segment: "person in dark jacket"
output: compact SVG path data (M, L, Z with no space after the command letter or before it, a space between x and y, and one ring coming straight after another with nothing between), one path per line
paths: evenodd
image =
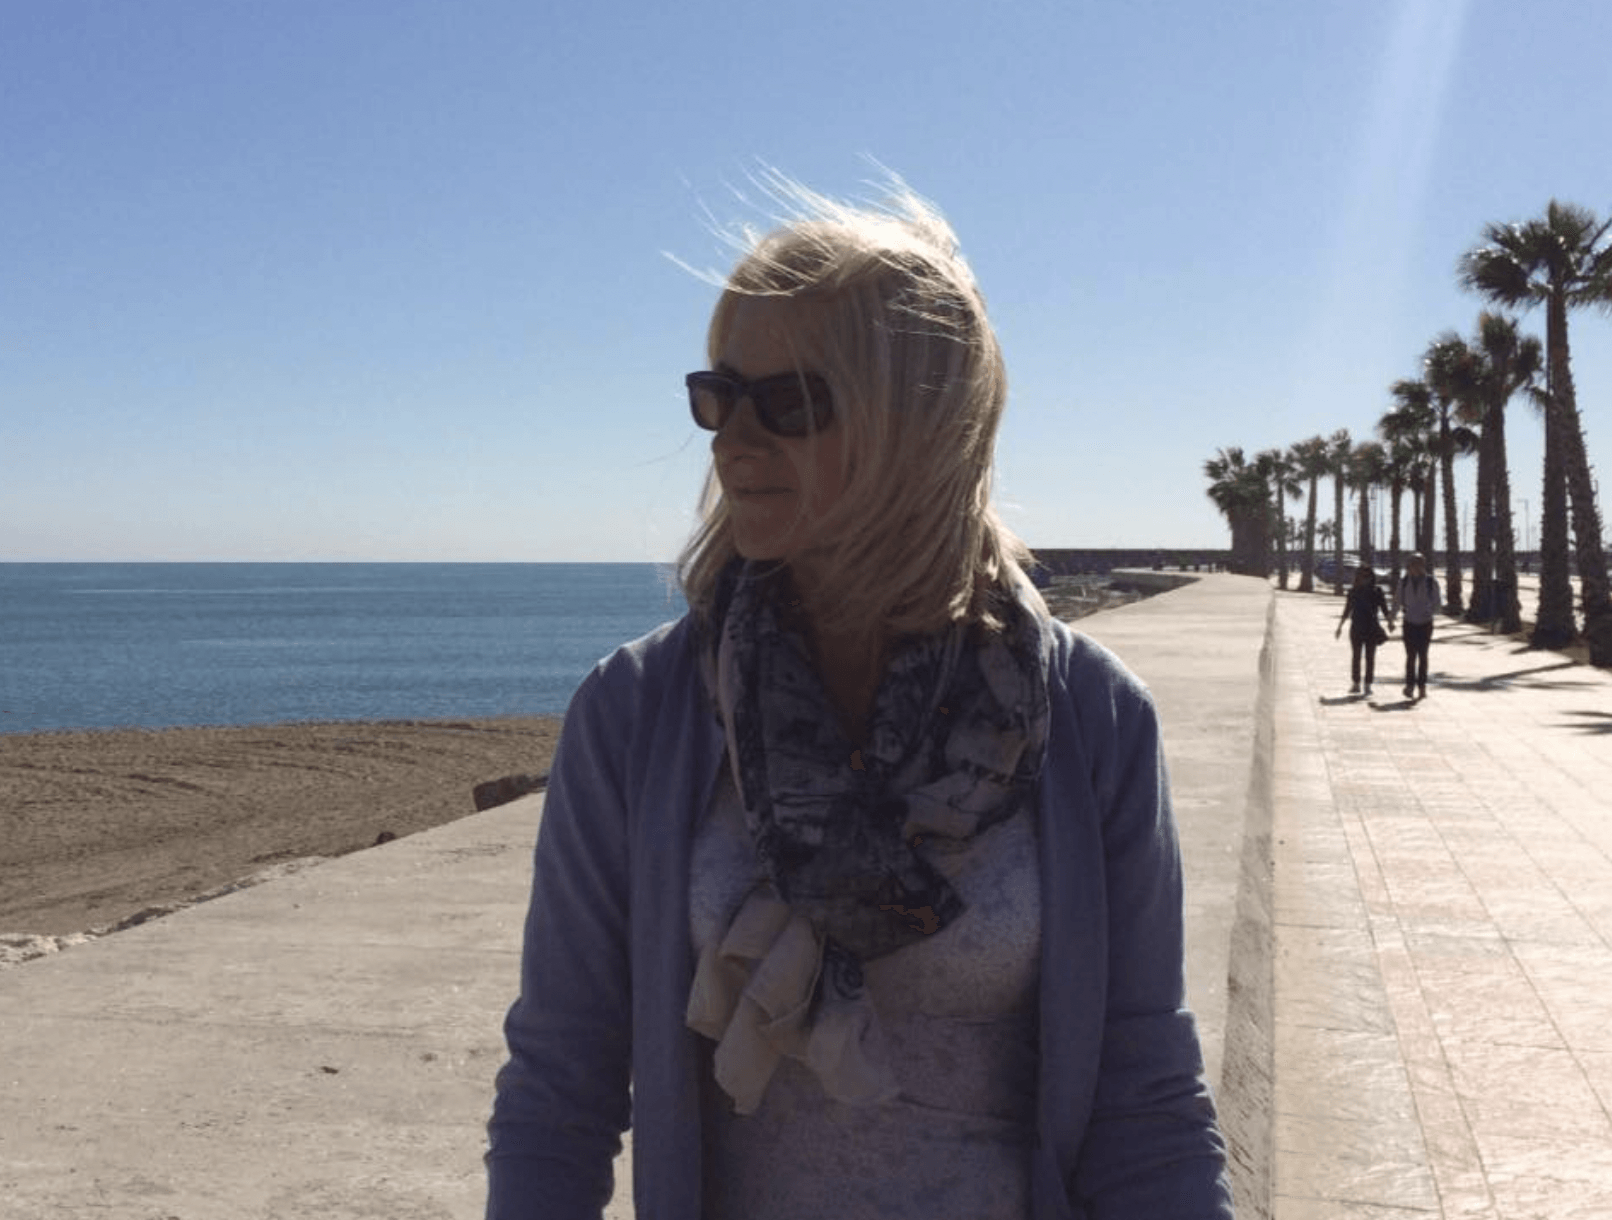
M1364 694L1370 695L1374 675L1375 653L1377 646L1387 638L1387 632L1379 621L1379 613L1386 621L1388 630L1392 628L1393 617L1381 588L1376 584L1374 571L1367 565L1357 570L1335 633L1335 638L1340 636L1345 618L1350 621L1351 667L1351 693L1362 693L1362 655L1364 655Z

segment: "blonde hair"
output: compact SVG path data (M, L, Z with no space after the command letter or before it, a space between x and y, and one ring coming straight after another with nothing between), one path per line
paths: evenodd
M844 491L816 522L814 624L829 630L870 625L896 635L937 631L956 621L998 626L991 599L1013 585L1042 613L1046 610L1023 571L1033 560L1027 547L1001 521L990 501L996 430L1006 402L1006 368L977 286L949 225L935 208L892 177L883 206L863 209L826 198L774 173L766 182L772 196L792 204L796 215L770 232L741 234L742 257L725 282L708 333L708 358L715 364L742 300L756 295L811 304L812 322L793 337L799 364L828 380L849 460ZM713 464L701 493L701 522L680 556L679 573L685 597L698 616L711 614L718 574L737 555L727 507Z

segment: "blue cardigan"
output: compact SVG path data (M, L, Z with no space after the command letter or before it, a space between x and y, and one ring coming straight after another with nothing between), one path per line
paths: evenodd
M521 993L505 1021L510 1058L499 1073L490 1131L488 1220L598 1220L613 1190L612 1162L631 1119L637 1220L700 1220L702 1156L697 1043L683 1018L694 965L688 914L690 856L698 819L711 800L725 743L700 677L694 624L687 616L617 650L590 673L573 697L554 758L539 835L521 971ZM1038 1146L1033 1162L1034 1220L1232 1217L1229 1182L1192 1014L1185 1008L1180 857L1151 697L1110 652L1055 620L1043 632L1050 704L1049 738L1038 794L1042 907Z

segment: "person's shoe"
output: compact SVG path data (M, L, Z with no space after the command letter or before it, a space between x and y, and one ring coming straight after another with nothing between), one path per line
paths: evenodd
M1364 687L1364 693L1366 696L1370 696L1372 692L1371 684L1367 683Z
M1354 694L1360 693L1360 686L1358 682L1351 684L1350 691L1349 693Z
M1427 690L1424 684L1424 686L1419 687L1418 698L1425 699L1427 696Z
M1407 684L1403 689L1403 694L1407 699L1414 698L1414 688Z

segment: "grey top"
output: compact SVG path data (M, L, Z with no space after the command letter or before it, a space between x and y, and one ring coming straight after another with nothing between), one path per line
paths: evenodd
M894 1103L857 1107L832 1100L805 1065L784 1058L754 1116L740 1116L703 1065L700 1103L705 1131L705 1220L814 1220L819 1217L955 1220L1028 1220L1031 1152L1035 1140L1036 1002L1040 946L1040 893L1034 820L1022 813L963 845L930 838L923 852L954 884L968 907L960 920L932 937L865 964L863 973L903 1091ZM689 927L696 952L720 940L739 904L765 874L757 859L727 767L693 847Z
M1403 622L1420 625L1431 624L1439 607L1439 587L1435 578L1426 574L1420 577L1407 574L1401 578L1398 592L1397 603Z

